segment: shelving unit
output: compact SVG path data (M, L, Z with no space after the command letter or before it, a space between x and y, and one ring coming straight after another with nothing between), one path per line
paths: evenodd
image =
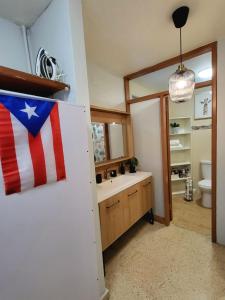
M47 97L51 96L57 92L62 91L69 91L70 86L62 82L47 79L34 75L16 70L1 66L0 67L0 89L5 90L13 91L14 92L25 93L38 96Z
M191 127L191 117L187 116L179 117L170 117L170 123L175 122L180 125L177 132L170 132L170 140L174 140L179 141L183 148L170 148L171 156L171 165L170 163L171 171L172 175L172 171L178 174L182 172L188 172L187 177L183 177L171 178L172 190L172 196L176 196L184 194L185 190L185 183L186 179L191 178L191 168L192 170L191 161L191 138L192 134Z

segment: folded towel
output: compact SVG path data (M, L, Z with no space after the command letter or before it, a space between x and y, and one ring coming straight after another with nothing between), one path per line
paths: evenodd
M170 145L173 146L171 145L176 146L180 144L180 143L179 139L172 139L174 140L170 140Z
M170 149L173 150L182 149L183 147L183 145L181 144L177 145L170 145Z

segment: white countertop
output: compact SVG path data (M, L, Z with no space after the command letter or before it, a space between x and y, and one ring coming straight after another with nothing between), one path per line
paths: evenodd
M127 173L123 175L120 175L114 178L110 178L109 180L105 181L100 184L97 184L97 197L98 203L99 203L113 196L135 184L144 180L153 175L152 174L151 172L146 172L138 171L135 173Z

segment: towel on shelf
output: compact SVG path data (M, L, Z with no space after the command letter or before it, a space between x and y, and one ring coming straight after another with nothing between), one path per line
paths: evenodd
M172 146L176 146L180 145L180 140L178 139L172 139L174 140L170 140L170 145Z
M173 150L182 149L183 147L183 145L179 143L178 145L170 145L170 149Z

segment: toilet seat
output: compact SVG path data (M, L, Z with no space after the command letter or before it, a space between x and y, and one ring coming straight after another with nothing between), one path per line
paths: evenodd
M206 179L202 180L198 182L198 186L203 189L206 190L210 191L211 189L211 180L209 179Z

